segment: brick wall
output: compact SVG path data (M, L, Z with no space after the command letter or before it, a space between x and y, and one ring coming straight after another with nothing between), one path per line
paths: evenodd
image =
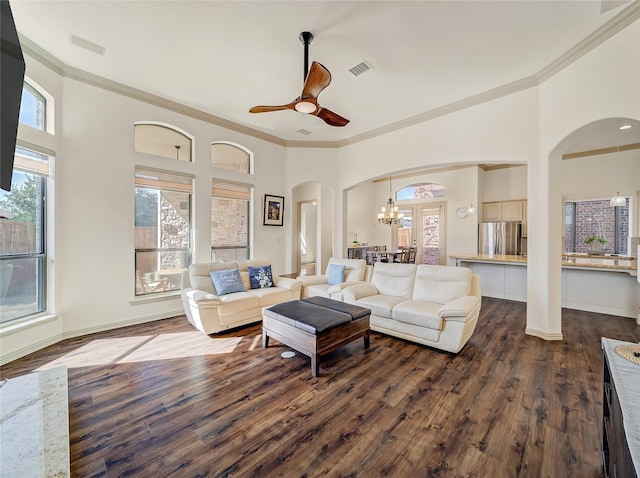
M614 253L627 254L627 239L629 235L629 200L623 207L612 207L608 200L582 201L567 204L565 214L567 221L565 221L565 250L569 252L586 253L594 249L600 249L606 253ZM584 241L590 236L601 237L607 242L600 248L593 244L588 244ZM569 222L573 211L572 207L575 208L575 251L572 247L572 242L574 231L574 226ZM615 239L615 232L616 224L618 224L618 243L616 248Z

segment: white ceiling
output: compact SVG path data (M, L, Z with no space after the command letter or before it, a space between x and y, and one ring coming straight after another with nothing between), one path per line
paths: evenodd
M350 1L18 1L10 1L18 32L68 66L159 96L287 141L346 141L518 80L535 77L552 63L630 5L626 1L538 1ZM310 47L310 59L324 64L332 73L332 84L319 95L319 104L351 120L343 129L329 126L317 118L292 111L249 114L250 106L286 104L300 94L303 82L303 47L297 36L304 30L312 32L315 38ZM71 34L105 48L103 56L71 42ZM374 68L356 78L348 70L366 59ZM312 133L305 136L297 132L300 128Z

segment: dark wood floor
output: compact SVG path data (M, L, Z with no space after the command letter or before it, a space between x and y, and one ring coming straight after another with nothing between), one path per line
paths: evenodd
M359 339L321 360L321 376L312 379L309 360L299 355L292 359L281 359L282 346L261 347L259 325L210 338L192 328L183 317L67 340L0 368L2 379L61 364L68 364L71 468L74 477L194 477L217 476L252 477L378 476L407 477L601 477L602 336L628 341L640 341L640 328L632 319L563 310L564 341L547 342L525 334L525 304L485 298L476 333L457 356L375 333L367 351Z

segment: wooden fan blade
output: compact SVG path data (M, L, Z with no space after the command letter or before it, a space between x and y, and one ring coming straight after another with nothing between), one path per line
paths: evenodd
M308 74L305 83L301 96L302 100L313 98L317 98L324 88L325 88L331 83L331 74L324 66L319 63L314 61L311 66Z
M318 111L311 113L320 118L330 125L340 127L347 125L350 121L331 111L327 109L322 107L318 107Z
M249 111L251 113L259 113L276 111L288 109L293 109L294 102L290 104L275 106L256 106L252 107Z

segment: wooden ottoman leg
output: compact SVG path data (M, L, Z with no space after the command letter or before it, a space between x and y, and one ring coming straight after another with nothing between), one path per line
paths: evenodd
M367 329L364 336L364 340L365 348L368 349L370 345L370 331L368 330Z

